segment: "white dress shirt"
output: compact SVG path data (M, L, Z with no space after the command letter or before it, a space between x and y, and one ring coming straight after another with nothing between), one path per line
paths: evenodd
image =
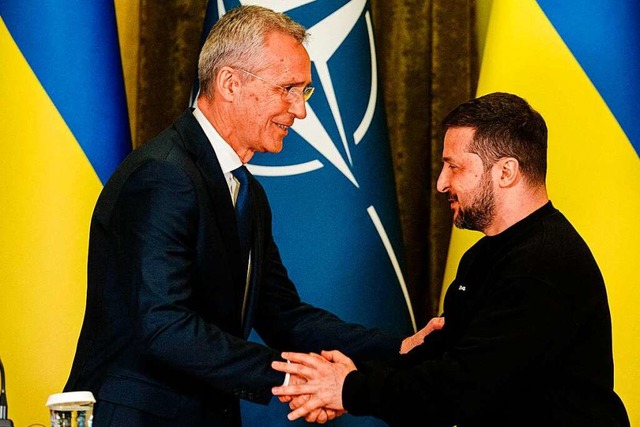
M243 165L239 157L231 147L220 135L200 110L196 106L193 112L195 118L201 126L213 148L222 169L228 185L231 199L234 205L236 201L240 184L238 180L233 176L232 171ZM249 252L249 256L242 310L242 319L244 319L252 266L251 259L251 252Z
M239 157L231 147L219 134L200 110L196 107L193 112L193 114L205 133L214 150L226 179L234 206L239 187L239 183L231 172L243 165Z

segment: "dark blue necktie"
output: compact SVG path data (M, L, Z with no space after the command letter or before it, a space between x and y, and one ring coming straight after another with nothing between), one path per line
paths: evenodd
M241 248L244 265L247 265L248 261L251 238L250 218L249 193L249 172L245 166L242 166L232 171L233 176L239 181L240 185L236 200L235 208Z

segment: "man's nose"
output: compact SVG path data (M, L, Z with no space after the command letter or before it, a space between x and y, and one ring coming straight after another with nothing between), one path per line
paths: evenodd
M306 103L302 96L298 96L290 103L289 112L295 115L296 118L300 119L304 119L307 115L306 108Z
M445 193L448 191L449 187L449 182L444 166L439 175L436 186L438 192Z

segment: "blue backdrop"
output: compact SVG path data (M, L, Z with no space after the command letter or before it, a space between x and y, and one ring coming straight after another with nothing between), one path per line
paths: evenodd
M392 164L381 94L379 89L373 32L368 2L364 0L282 1L209 1L205 19L203 39L211 25L228 10L241 4L259 4L287 14L307 28L311 36L307 47L312 60L312 78L316 91L307 104L307 118L296 121L285 141L283 151L278 154L256 154L248 166L265 187L273 209L275 237L285 264L303 299L312 304L328 309L346 320L384 328L408 335L414 330L413 315L402 273L404 262ZM244 425L292 426L285 416L289 408L274 398L268 407L242 401ZM386 424L372 418L346 415L331 423L336 426L382 426ZM292 425L307 425L303 420Z

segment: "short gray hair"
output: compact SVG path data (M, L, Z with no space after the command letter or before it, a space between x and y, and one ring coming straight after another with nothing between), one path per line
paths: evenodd
M308 37L308 33L306 29L286 15L261 6L253 5L235 7L230 10L213 25L201 50L198 63L198 74L200 91L211 96L213 88L212 83L222 67L226 66L251 69L262 68L268 65L262 54L265 39L268 34L275 31L290 35L300 43L304 43Z

